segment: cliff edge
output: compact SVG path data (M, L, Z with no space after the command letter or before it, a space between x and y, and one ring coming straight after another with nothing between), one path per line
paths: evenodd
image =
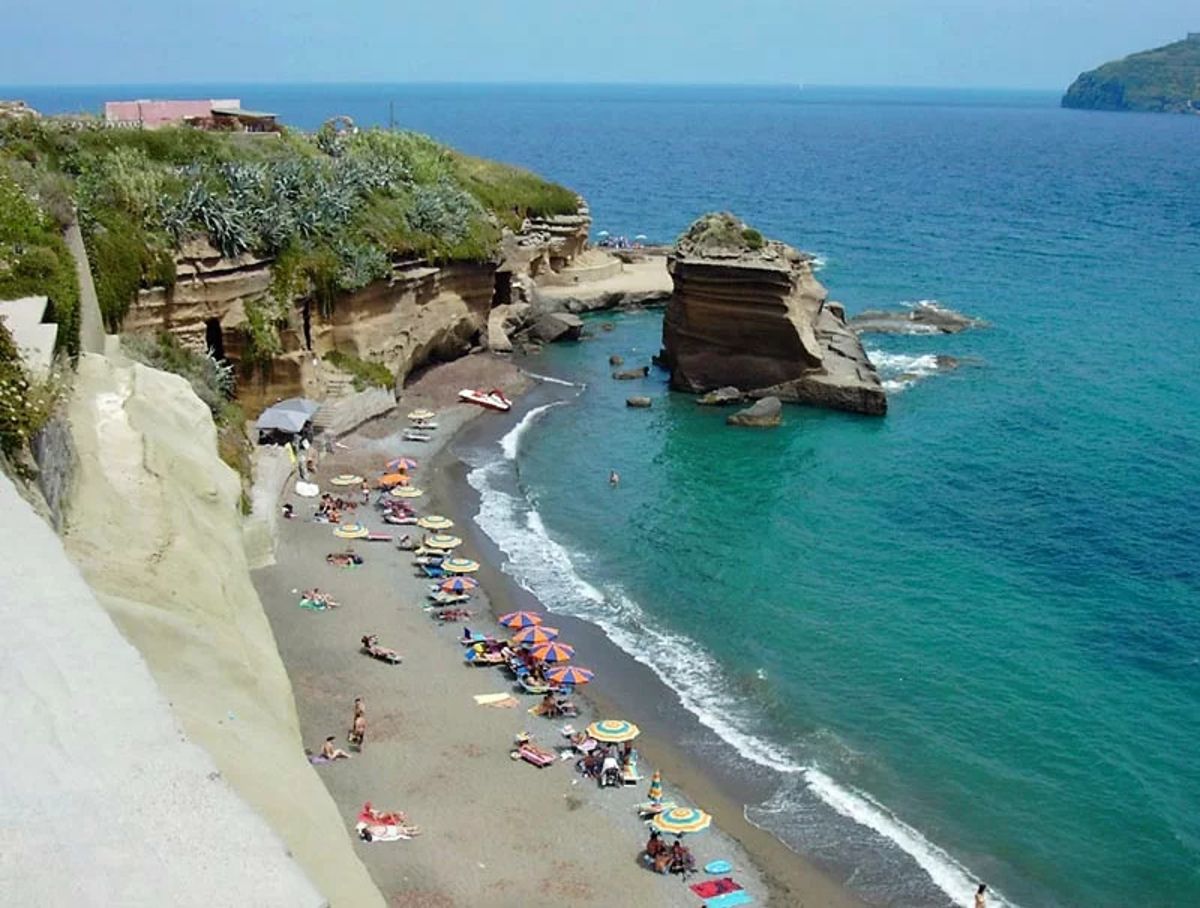
M124 359L82 355L68 415L79 464L67 518L64 546L123 635L139 650L188 736L208 752L224 779L271 825L327 899L335 906L382 906L383 900L351 846L346 823L304 755L292 692L269 625L249 577L239 513L240 483L235 473L217 458L215 429L209 411L184 379ZM168 823L187 822L168 801L161 806ZM233 882L224 904L234 903ZM95 691L98 702L113 691ZM119 724L106 733L121 736Z
M1068 88L1061 102L1063 107L1094 110L1190 113L1200 113L1200 32L1189 34L1184 40L1128 56L1083 73Z
M206 753L184 736L141 656L123 638L64 551L61 541L20 495L7 477L0 473L0 589L0 620L0 692L8 733L0 738L0 824L4 845L0 852L0 888L5 904L28 906L147 906L164 904L200 908L250 904L285 908L328 905L288 852L283 840L234 791Z
M877 374L854 332L847 328L842 306L829 302L827 290L813 277L811 258L778 241L769 241L730 214L709 214L697 220L679 240L667 262L674 290L664 318L662 362L671 370L671 387L696 394L731 385L754 397L775 396L785 401L875 415L885 414L888 402Z

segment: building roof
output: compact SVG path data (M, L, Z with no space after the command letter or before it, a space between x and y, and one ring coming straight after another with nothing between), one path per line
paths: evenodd
M220 115L246 117L256 119L272 119L278 116L274 113L250 110L238 107L212 107L212 114Z

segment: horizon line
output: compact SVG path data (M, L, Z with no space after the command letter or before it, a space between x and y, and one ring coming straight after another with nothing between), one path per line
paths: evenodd
M575 87L604 88L608 87L683 88L752 88L846 90L998 92L1063 92L1063 87L990 85L974 86L863 83L859 84L791 81L712 82L664 81L562 81L498 80L484 81L462 80L418 80L396 81L362 80L320 81L275 81L250 79L229 81L171 81L25 82L9 83L0 81L0 89L93 89L144 86L172 88L223 86L302 87L345 87L394 86L447 87L547 87L564 88Z

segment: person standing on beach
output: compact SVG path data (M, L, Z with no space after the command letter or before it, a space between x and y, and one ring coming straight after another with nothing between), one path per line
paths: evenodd
M347 739L361 751L365 738L366 719L365 718L365 704L362 697L356 697L354 701L352 722L352 726Z
M974 908L986 908L986 884L980 883L974 897Z

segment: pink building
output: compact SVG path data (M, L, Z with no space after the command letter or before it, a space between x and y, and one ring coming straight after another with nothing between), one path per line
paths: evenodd
M213 110L239 110L241 106L239 99L204 100L154 100L110 101L105 103L105 121L112 124L129 125L139 125L146 129L189 122L213 120Z

